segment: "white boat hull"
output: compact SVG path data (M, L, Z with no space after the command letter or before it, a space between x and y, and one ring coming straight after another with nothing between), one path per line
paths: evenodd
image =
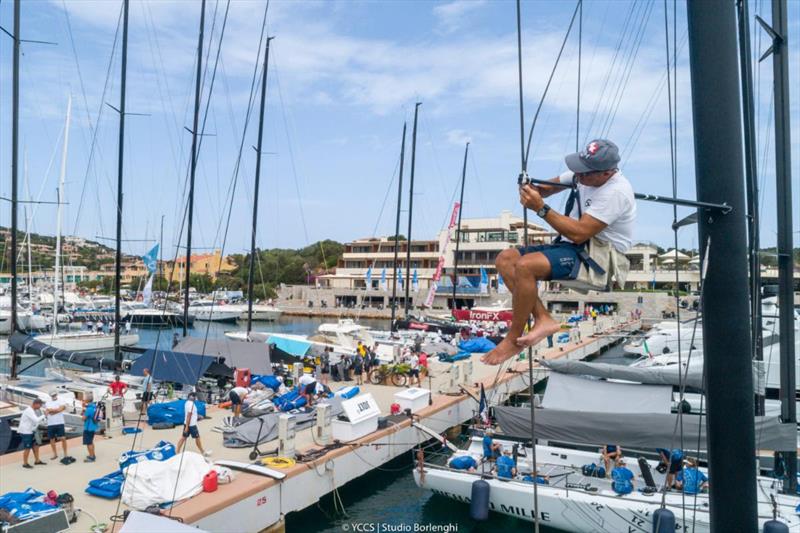
M115 338L113 334L108 334L89 332L75 332L53 335L47 334L36 336L36 340L50 345L60 349L74 351L105 351L114 349ZM131 346L136 344L139 340L138 334L120 334L120 346Z
M264 305L253 305L252 312L252 321L276 321L282 314L282 310L272 306ZM236 306L239 310L239 320L248 320L248 310L247 305Z
M200 309L190 309L190 313L194 316L195 320L217 322L227 322L234 323L239 319L240 313L238 310L224 310L216 308L210 309L198 308Z
M649 533L653 531L653 513L660 508L661 494L647 496L636 491L626 496L620 496L605 487L593 492L561 486L538 485L538 508L534 505L533 484L524 482L490 478L485 480L490 484L489 510L531 522L538 516L540 524L550 527L572 532ZM422 477L418 468L414 468L414 479L418 486L428 489L441 496L465 503L470 503L473 482L481 478L480 474L426 467ZM706 494L685 498L685 509L681 493L671 492L666 496L666 507L672 511L676 520L676 531L699 533L710 531L708 498ZM791 531L800 531L800 522L791 504L797 502L786 500L781 507L779 518L789 526ZM759 501L759 526L772 518L769 502ZM575 479L571 482L588 483L596 487L604 485L603 481L591 478Z

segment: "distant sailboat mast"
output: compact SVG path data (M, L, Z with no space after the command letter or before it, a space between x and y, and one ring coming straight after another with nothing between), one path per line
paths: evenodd
M62 153L62 157L57 199L57 219L56 242L53 283L53 315L52 330L53 334L57 333L58 320L59 282L59 274L61 266L61 246L62 218L64 198L64 189L69 139L69 132L71 117L72 100L70 94L68 98Z
M204 33L205 14L206 0L202 0L197 51L197 62L192 136L189 191L187 221L187 239L185 272L183 337L187 336L188 332L189 312L189 297L191 266L191 250L195 179L197 162L200 105L202 73L202 60Z

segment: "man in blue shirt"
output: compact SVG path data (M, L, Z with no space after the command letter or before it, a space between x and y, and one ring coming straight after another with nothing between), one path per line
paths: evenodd
M497 477L511 479L516 475L516 465L510 454L510 450L505 450L501 456L497 458L496 463L497 473Z
M626 467L626 464L624 460L619 460L617 464L619 465L613 469L611 473L612 480L612 489L618 494L622 495L631 493L634 487L633 486L634 475L632 471Z
M84 407L82 417L84 423L82 443L87 447L88 454L83 462L94 462L96 459L94 443L94 438L95 434L100 428L99 420L100 414L97 404L93 402L92 395L87 395L83 400Z
M684 494L694 495L700 493L708 488L708 479L705 474L698 469L696 459L692 458L687 458L685 467L676 475L676 487L683 490Z
M669 490L670 489L675 488L675 476L681 471L683 463L683 453L681 449L674 449L670 450L665 448L657 448L660 458L660 463L657 469L660 473L667 473L665 483Z
M483 455L485 460L493 461L500 456L501 452L501 444L493 442L493 432L491 429L487 429L483 438Z

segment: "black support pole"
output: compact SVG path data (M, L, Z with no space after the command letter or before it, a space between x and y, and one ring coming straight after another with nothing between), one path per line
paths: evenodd
M458 280L458 271L459 253L461 237L461 225L463 209L463 201L467 162L469 142L466 143L462 170L460 195L459 200L459 207L456 237L456 242L454 260L454 266L453 297L452 312L455 317L456 303L456 295Z
M191 247L195 180L197 161L197 153L201 90L202 70L202 56L204 36L205 6L207 0L202 0L198 44L194 110L193 119L191 152L190 175L187 222L187 240L184 297L183 337L187 336L189 317L189 296L191 261Z
M795 398L795 338L793 308L793 246L792 223L791 160L789 77L788 54L787 0L772 0L772 28L779 36L773 41L773 53L776 168L778 281L780 360L780 380L781 418L784 423L794 425L797 421ZM794 495L797 484L797 452L783 452L786 475L784 490Z
M714 479L714 488L710 493L711 531L757 531L755 443L748 266L745 221L741 118L738 90L740 86L736 36L736 17L734 3L727 0L689 0L687 9L690 57L697 197L702 201L729 204L734 214L726 216L701 212L699 218L699 243L710 242L707 273L702 296L707 414L709 478Z
M397 283L399 244L398 236L399 234L401 210L402 198L402 193L404 166L405 145L406 137L407 125L404 121L400 158L400 162L397 203L396 220L394 240L393 279L391 309L391 323L390 330L395 331Z
M122 354L120 350L121 298L120 279L121 281L122 241L123 188L124 137L126 101L127 54L129 10L129 0L123 0L123 23L121 57L121 77L119 119L117 199L116 236L115 271L115 311L114 344L114 357L117 362L122 362Z
M262 153L263 131L266 100L268 66L269 56L269 47L270 41L275 37L268 37L266 43L263 68L259 118L259 126L256 151L257 152L256 161L254 192L254 200L252 218L250 259L249 263L248 278L248 301L247 324L247 333L248 339L252 329L252 316L254 281L254 275L256 251L256 240L258 213L258 204Z
M742 79L741 85L745 153L746 193L750 271L751 330L755 359L763 362L763 339L761 323L761 291L759 249L759 201L753 88L752 58L748 4L746 0L737 0L737 11L739 46L739 60ZM765 395L757 394L755 401L756 415L763 415L765 411Z
M12 105L12 143L11 166L11 234L10 241L11 249L9 259L11 271L11 294L10 298L11 312L10 335L17 331L17 235L18 225L17 216L18 194L18 167L19 117L19 95L20 25L21 11L20 0L14 0L13 39ZM17 378L17 352L11 347L11 361L10 376L12 380Z
M415 163L416 144L418 117L418 110L422 103L418 101L415 105L414 120L412 134L412 145L411 162L408 219L408 231L406 243L407 248L406 259L405 294L405 316L408 317L411 308L410 295L410 289L411 281L410 277L411 257L412 226L414 191Z

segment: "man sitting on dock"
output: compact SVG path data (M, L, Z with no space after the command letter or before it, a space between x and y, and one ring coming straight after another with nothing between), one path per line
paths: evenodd
M552 318L539 298L537 285L538 281L575 279L582 264L583 245L594 237L610 243L623 254L631 245L636 212L635 198L631 185L618 169L620 159L618 147L610 140L596 139L589 143L583 151L566 155L565 161L569 171L549 181L566 185L576 184L578 195L571 195L567 205L567 215L561 214L545 203L544 198L566 189L553 185L538 185L524 184L520 186L520 202L527 208L532 210L555 230L560 236L551 244L506 249L497 256L496 265L506 285L513 294L513 320L505 339L494 349L481 358L484 363L497 365L519 353L522 348L534 345L560 329L560 325ZM535 321L530 332L523 336L523 332L531 313Z

